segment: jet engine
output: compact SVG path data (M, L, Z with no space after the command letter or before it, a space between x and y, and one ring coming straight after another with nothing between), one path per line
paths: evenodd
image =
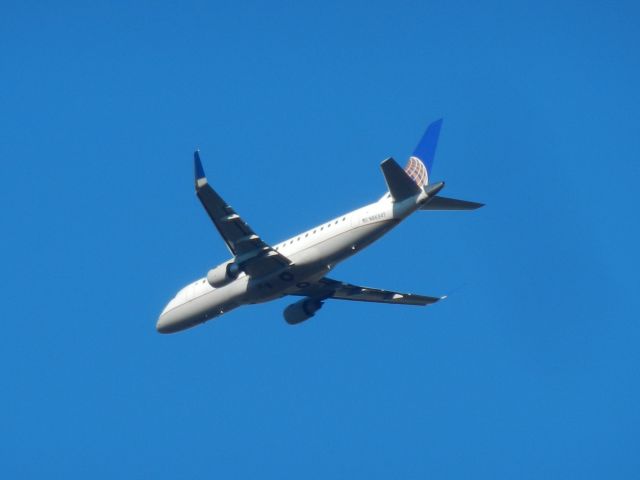
M314 316L316 311L322 308L323 302L319 300L310 298L306 298L288 306L284 311L284 317L287 323L292 325L300 323Z
M237 263L233 262L228 262L228 263L220 265L210 270L207 275L207 281L212 287L217 288L224 286L237 278L240 273L240 269Z

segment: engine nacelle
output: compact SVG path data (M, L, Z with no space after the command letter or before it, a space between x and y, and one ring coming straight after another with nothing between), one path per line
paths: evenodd
M217 288L224 286L237 278L240 272L240 269L236 263L232 262L228 262L228 263L220 265L210 270L207 275L207 281L212 287Z
M322 308L323 302L319 300L310 298L306 298L288 306L284 311L284 317L287 323L292 325L300 323L314 316L316 311Z

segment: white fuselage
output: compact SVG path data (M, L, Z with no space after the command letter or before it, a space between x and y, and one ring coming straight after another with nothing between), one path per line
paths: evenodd
M333 267L375 241L420 207L428 199L424 192L400 202L393 202L388 193L378 201L310 229L274 246L277 251L292 261L292 265L288 270L268 277L254 278L242 273L235 279L220 288L211 287L206 278L201 278L181 289L162 311L157 323L157 330L163 333L172 333L192 327L223 314L241 305L260 303L281 297L325 276Z

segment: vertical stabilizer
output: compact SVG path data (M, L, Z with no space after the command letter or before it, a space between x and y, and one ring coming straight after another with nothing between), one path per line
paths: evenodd
M430 124L417 146L404 169L407 173L415 182L418 186L423 187L429 183L431 173L442 122L444 120L440 119Z

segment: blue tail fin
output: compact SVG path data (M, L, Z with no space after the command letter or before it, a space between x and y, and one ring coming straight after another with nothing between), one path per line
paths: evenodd
M421 187L429 183L438 140L443 119L439 119L430 124L411 156L405 170L414 180Z

